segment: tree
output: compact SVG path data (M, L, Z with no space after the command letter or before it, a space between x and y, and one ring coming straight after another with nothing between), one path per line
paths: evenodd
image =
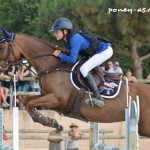
M35 30L36 23L38 18L38 7L40 6L39 4L39 0L11 0L7 1L3 0L0 0L0 15L1 13L0 18L1 22L0 23L0 27L3 27L14 32L18 32L22 33L31 34L33 35Z
M28 34L32 35L50 42L51 43L56 43L51 33L49 33L49 29L52 27L53 23L56 19L60 17L64 17L68 18L73 22L74 28L80 29L84 29L101 35L109 39L112 43L114 51L114 56L112 59L120 61L125 72L129 67L134 71L134 75L139 78L142 78L142 67L145 75L149 72L150 60L149 44L150 34L149 35L150 29L149 25L150 23L149 16L150 14L150 10L148 9L150 5L150 1L146 0L141 1L135 0L126 0L121 2L117 0L93 0L95 1L87 0L28 0L11 0L7 1L3 0L0 0L0 19L0 26L4 27L10 31ZM117 12L122 9L123 12ZM131 13L131 10L137 9ZM143 12L146 10L149 12Z
M145 54L144 52L143 55L138 55L143 53L140 52L143 51L143 46L145 46L149 47L150 45L149 41L150 37L150 27L149 29L150 20L148 19L150 14L149 14L150 10L146 10L149 11L149 12L143 12L145 11L145 7L149 8L150 4L148 0L138 1L139 0L133 1L124 1L121 3L118 1L113 0L115 4L110 7L115 10L116 9L132 8L133 11L131 15L130 12L124 13L126 12L118 13L118 12L110 14L112 17L112 24L109 26L112 26L113 31L116 31L116 34L111 34L112 39L117 43L115 45L117 49L117 54L127 56L133 61L133 71L137 78L142 78L142 71L143 73L142 66L141 66L143 61L147 59L150 61L150 50L145 50ZM136 11L133 10L136 9Z

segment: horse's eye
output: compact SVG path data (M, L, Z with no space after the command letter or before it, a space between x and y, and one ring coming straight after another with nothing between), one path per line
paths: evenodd
M0 52L2 52L3 51L5 47L4 46L0 46Z

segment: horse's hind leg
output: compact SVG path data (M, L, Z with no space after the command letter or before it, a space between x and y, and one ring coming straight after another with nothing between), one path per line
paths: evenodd
M36 118L36 122L37 121L43 125L46 126L58 128L59 126L56 120L48 118L49 117L46 117L43 115L38 111L33 108L36 107L44 107L55 108L59 106L60 105L58 100L57 99L54 94L50 93L51 94L48 94L42 97L35 99L33 99L29 101L28 102L26 107L28 112L32 118Z

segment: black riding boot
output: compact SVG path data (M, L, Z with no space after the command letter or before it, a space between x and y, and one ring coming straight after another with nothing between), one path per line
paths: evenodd
M85 78L86 82L88 85L88 86L93 93L93 96L91 100L92 100L93 104L98 105L96 106L103 107L104 105L104 100L101 96L99 92L98 88L93 77L89 71L88 74ZM88 103L91 101L86 102Z

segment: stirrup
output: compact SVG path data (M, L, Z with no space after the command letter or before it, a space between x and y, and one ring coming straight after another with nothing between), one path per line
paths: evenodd
M100 99L100 100L97 98L92 98L90 99L86 99L85 102L86 104L92 107L95 105L97 105L99 107L104 107L105 104L103 98Z

